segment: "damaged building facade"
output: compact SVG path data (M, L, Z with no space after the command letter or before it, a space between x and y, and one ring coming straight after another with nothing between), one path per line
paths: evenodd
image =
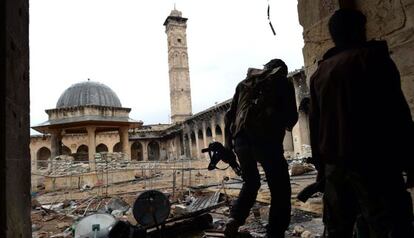
M57 101L56 108L45 110L50 119L42 124L31 127L43 135L31 135L30 149L32 165L32 171L48 168L53 158L60 155L70 156L75 161L89 161L93 171L95 164L95 156L99 153L119 153L125 160L138 161L149 161L207 158L207 154L202 154L201 149L207 147L210 142L215 141L225 143L225 130L224 115L230 106L231 100L227 100L195 114L192 113L191 102L191 93L187 47L186 26L187 18L182 17L182 13L174 9L164 22L168 43L169 81L170 88L171 124L142 125L144 123L129 118L130 108L124 108L115 92L107 86L97 82L87 81L75 84L66 89ZM307 152L306 147L309 143L307 110L300 110L300 120L292 132L287 132L284 143L284 147L289 157ZM305 101L309 94L305 75L302 69L289 74L289 80L294 82L298 107Z
M0 149L1 153L0 170L1 191L0 196L0 237L31 237L30 204L30 154L35 160L37 151L35 147L27 148L30 142L32 147L36 140L42 140L45 148L42 153L46 158L51 149L51 141L48 135L37 138L30 138L29 127L29 81L29 0L6 0L0 2L2 29L0 40L1 50L0 73L3 78L0 89L0 104L2 133L0 133ZM414 48L414 0L394 0L390 1L380 0L298 0L298 9L300 22L303 27L303 35L305 43L303 53L307 78L315 71L318 61L326 50L333 45L330 39L326 25L329 18L335 10L350 3L367 15L368 21L367 29L369 39L384 39L388 41L392 57L400 71L402 88L414 117L414 62L410 54ZM184 140L186 134L189 142L191 125L185 130L185 122L174 125L168 125L157 127L141 127L141 133L148 135L145 140L149 139L149 135L163 135L165 139L171 137L176 133L181 133L177 140ZM301 129L295 128L292 143L297 150L296 143L306 142L307 136L295 138L295 133ZM120 141L118 132L113 130L114 137L113 142ZM129 133L128 138L130 144L133 140L133 133ZM138 134L136 140L144 141L143 137ZM206 128L211 122L204 118ZM79 138L86 138L86 134L79 134ZM108 151L113 148L108 143ZM302 78L299 85L303 85ZM64 134L62 140L68 136ZM302 128L307 128L305 123ZM100 136L98 132L97 142Z

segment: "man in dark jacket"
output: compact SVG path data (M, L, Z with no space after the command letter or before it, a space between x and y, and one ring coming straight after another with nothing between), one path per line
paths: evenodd
M319 178L325 178L324 205L324 221L327 227L328 237L351 237L356 217L360 212L367 224L373 237L414 237L412 201L403 178L403 171L411 177L413 169L413 156L407 150L413 147L414 129L410 111L401 89L399 73L388 52L386 41L366 41L365 30L366 18L360 11L342 9L335 12L329 22L329 28L335 47L327 51L310 80L311 100L310 126L313 156L321 165Z
M227 133L226 146L232 149L234 139L234 148L241 166L242 176L244 182L238 198L231 210L231 218L226 227L225 234L230 237L236 234L239 227L243 224L256 200L257 193L260 187L260 177L256 162L261 164L265 172L271 195L271 205L267 230L269 237L284 237L284 233L289 224L291 206L290 202L291 190L287 164L283 155L283 141L286 130L292 130L298 119L293 83L287 80L287 67L281 59L274 59L265 65L264 70L254 69L248 69L247 78L238 84L229 110L226 115L226 123Z

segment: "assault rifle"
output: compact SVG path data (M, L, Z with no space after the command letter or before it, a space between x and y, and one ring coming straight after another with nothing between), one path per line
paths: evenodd
M237 175L241 176L241 169L237 161L236 155L234 154L232 150L226 148L219 142L211 142L208 147L201 150L202 153L208 153L210 158L210 162L208 166L208 170L220 169L216 166L218 162L222 161L227 164L229 164L229 165ZM224 170L228 168L228 167L224 169L221 170Z

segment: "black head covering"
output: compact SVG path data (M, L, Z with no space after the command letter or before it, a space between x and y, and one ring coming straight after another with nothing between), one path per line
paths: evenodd
M360 44L366 41L366 33L365 27L367 20L364 14L358 10L348 9L338 9L332 16L329 21L329 31L331 35L332 39L337 46L348 46L353 45Z

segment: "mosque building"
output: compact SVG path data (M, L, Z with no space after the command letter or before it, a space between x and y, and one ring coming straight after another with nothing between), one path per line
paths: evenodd
M171 124L144 125L141 121L134 120L129 117L130 108L124 107L115 92L104 84L90 80L72 85L62 93L56 104L56 108L45 110L49 117L48 121L32 127L43 135L32 135L30 145L32 171L47 168L50 160L61 155L71 156L76 161L89 161L92 170L96 155L103 152L118 153L128 160L141 161L175 160L186 158L207 158L201 152L212 140L225 143L225 132L224 115L230 106L231 100L226 100L196 114L192 114L190 81L186 32L187 18L182 17L182 13L174 8L164 22L168 43L169 83L170 89ZM288 154L301 154L305 152L304 146L309 144L307 114L306 110L299 110L299 120L292 133L287 131L283 147ZM302 69L289 74L289 79L293 81L295 88L298 107L309 95L306 83L306 77Z

